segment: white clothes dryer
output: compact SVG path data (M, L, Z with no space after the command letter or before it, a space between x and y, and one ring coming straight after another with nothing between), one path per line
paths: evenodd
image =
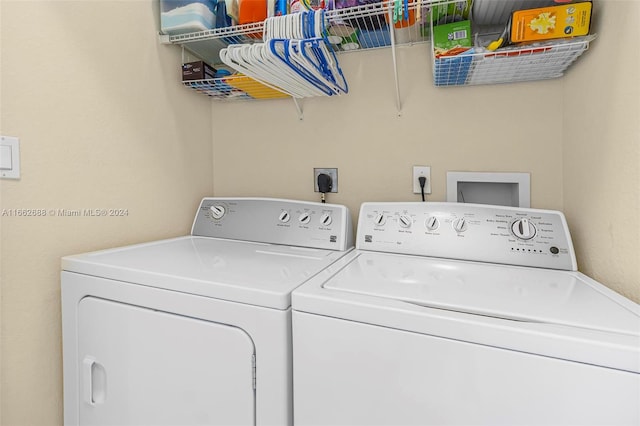
M343 256L352 246L352 230L349 212L344 206L286 200L251 198L204 198L200 204L189 236L66 257L62 259L62 301L64 388L64 423L71 425L292 425L292 365L290 292Z
M355 249L293 292L294 393L295 425L318 425L640 425L640 306L577 271L574 251L565 218L560 212L495 206L449 203L364 203L360 211Z

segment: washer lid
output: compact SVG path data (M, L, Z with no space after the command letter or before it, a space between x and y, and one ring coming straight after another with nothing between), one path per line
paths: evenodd
M286 310L291 304L290 292L342 256L347 252L328 250L190 236L66 257L62 259L62 270L132 283L232 301Z
M590 283L580 273L530 268L496 265L402 255L361 252L352 261L323 284L324 288L403 301L415 305L518 321L559 325L594 330L634 335L640 335L640 315L624 306Z

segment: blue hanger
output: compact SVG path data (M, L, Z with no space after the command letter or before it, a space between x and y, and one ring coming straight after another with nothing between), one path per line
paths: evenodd
M305 67L299 66L299 61L297 61L291 56L292 50L295 56L300 54L296 46L288 39L273 39L269 41L269 47L272 54L285 64L305 81L315 87L323 93L329 96L333 95L334 93L331 89L318 79L307 69ZM277 44L281 44L283 47L282 55L276 47Z
M302 54L309 64L311 64L323 79L328 83L335 94L348 93L348 86L342 71L339 66L335 54L331 48L329 42L324 38L317 38L313 39L300 40ZM329 59L326 55L327 51L332 55ZM314 55L308 55L310 51Z

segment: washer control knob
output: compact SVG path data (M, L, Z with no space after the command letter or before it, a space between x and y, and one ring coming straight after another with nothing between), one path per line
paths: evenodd
M398 220L399 224L402 228L407 228L411 227L412 223L412 221L410 217L406 215L400 215Z
M285 223L289 222L290 218L290 215L288 211L284 210L280 213L280 214L278 218L280 222Z
M529 240L533 238L536 234L536 229L534 225L526 218L522 218L517 220L513 223L511 228L514 235L518 238L522 240Z
M299 222L303 224L307 224L309 223L311 219L311 215L307 212L305 212L301 214L300 215L298 218Z
M330 214L328 213L324 213L321 217L320 221L323 226L329 226L332 222L332 218Z
M467 222L465 218L459 218L453 222L453 227L456 232L461 233L466 231L467 229Z
M384 214L380 213L379 215L378 213L374 219L374 224L377 226L382 226L385 224L386 220L386 218Z
M226 210L224 206L220 205L213 205L209 207L211 214L214 219L220 219L226 214Z
M434 216L430 216L425 222L425 226L428 230L433 231L439 228L439 220Z

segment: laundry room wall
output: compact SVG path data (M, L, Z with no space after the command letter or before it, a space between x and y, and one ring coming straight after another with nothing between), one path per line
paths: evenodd
M158 43L154 6L152 1L23 1L1 0L0 5L1 69L0 134L20 137L22 179L17 181L0 180L1 320L1 425L62 425L62 380L59 260L63 255L187 234L200 197L212 194L211 104L208 99L194 96L180 87L180 49ZM90 216L90 211L100 215L105 209L107 216Z
M599 37L591 51L565 81L564 90L563 158L564 208L572 229L580 267L584 272L635 301L640 302L640 167L640 84L638 76L640 68L640 51L632 29L640 19L640 2L631 0L599 3L597 29Z
M420 195L412 193L412 165L431 165L433 193L426 200L441 201L446 199L446 171L531 172L532 205L541 208L561 208L562 204L562 134L562 80L491 86L436 88L432 85L431 66L426 43L397 49L401 108L398 114L390 49L342 54L338 57L350 86L350 94L339 97L302 99L303 120L299 120L292 100L217 103L213 104L214 150L214 183L216 195L270 195L319 200L319 196L313 192L313 167L338 167L338 194L328 194L328 202L345 203L355 216L362 201L389 200L420 200Z
M292 101L263 101L213 104L214 191L218 195L267 195L319 200L313 192L313 167L338 167L339 193L328 195L328 201L347 204L355 218L361 202L380 200L420 200L411 190L411 165L431 165L433 193L426 200L446 200L446 171L494 171L527 172L531 174L531 207L567 210L578 253L579 268L618 291L640 302L638 194L638 52L633 22L637 22L639 1L622 0L614 2L596 2L596 28L601 35L562 79L526 83L456 88L435 88L431 83L431 66L425 44L398 50L401 111L397 114L390 49L344 54L338 57L350 85L350 93L345 97L302 100L303 120L298 120Z
M401 108L397 111L390 50L348 53L339 57L352 89L346 97L302 100L304 119L299 121L292 101L219 103L181 88L178 82L179 47L158 45L153 1L42 1L0 0L0 134L20 137L22 177L19 181L0 180L0 212L10 212L0 218L0 425L62 425L62 392L59 263L63 255L187 233L195 204L203 195L273 196L314 200L312 167L338 167L340 193L328 195L328 201L348 205L355 219L360 203L371 200L420 200L411 190L411 165L431 165L434 202L444 200L446 170L531 172L532 207L565 210L573 233L581 270L640 303L640 245L638 147L640 104L635 26L640 16L640 1L597 2L599 38L563 79L509 85L435 89L431 83L431 66L424 44L398 50ZM126 216L91 217L73 214L96 209L125 209ZM46 210L46 216L23 216L25 210Z

